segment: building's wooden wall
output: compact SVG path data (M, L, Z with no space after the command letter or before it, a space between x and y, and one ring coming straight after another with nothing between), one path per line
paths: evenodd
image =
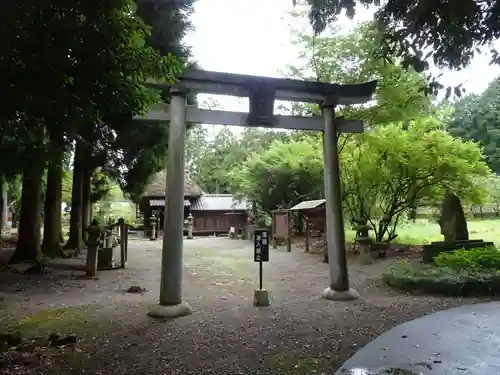
M307 220L309 225L309 229L321 232L325 232L326 228L326 219L325 214L326 214L324 209L320 209L316 210L311 210L303 213L307 217Z
M193 227L193 233L227 233L231 225L242 227L246 225L246 215L244 214L239 215L235 214L228 215L226 211L191 211L194 218Z

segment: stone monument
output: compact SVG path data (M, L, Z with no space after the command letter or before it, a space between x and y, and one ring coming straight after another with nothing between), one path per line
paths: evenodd
M451 192L447 192L443 201L440 219L438 221L441 228L441 232L444 236L444 242L465 241L469 240L469 235L465 216L459 197Z
M444 251L451 251L463 248L467 249L488 247L493 246L493 242L486 242L480 239L470 240L467 226L467 222L459 197L452 192L448 191L445 195L441 211L441 215L438 221L441 228L441 233L444 237L444 241L432 242L431 244L423 246L423 263L432 263L435 256Z

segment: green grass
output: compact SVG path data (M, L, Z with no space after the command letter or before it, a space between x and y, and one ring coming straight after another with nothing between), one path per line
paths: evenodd
M318 369L324 368L328 361L324 358L308 357L301 357L292 352L278 352L278 353L265 357L264 362L264 367L267 369L284 374L291 375L304 375L318 373Z
M82 310L71 308L55 308L41 311L35 314L27 315L21 318L7 317L1 321L0 326L0 330L19 332L25 337L41 336L56 332L64 334L82 331L84 332L95 326L94 319L90 314Z
M437 222L424 219L417 219L415 223L411 222L406 222L399 225L397 230L398 236L394 242L399 243L420 245L429 243L435 241L440 241L444 239L440 232L440 228ZM472 239L481 239L495 243L495 245L500 247L500 219L488 219L486 220L468 220L469 237ZM356 233L350 229L346 234L347 241L353 241ZM373 231L370 232L373 236Z

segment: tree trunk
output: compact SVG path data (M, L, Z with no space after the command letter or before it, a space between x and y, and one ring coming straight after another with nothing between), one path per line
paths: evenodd
M42 183L42 178L44 167L41 155L38 159L30 163L25 169L23 174L20 216L18 234L18 238L16 250L9 262L16 263L26 261L37 261L41 255L41 230L40 226L41 222Z
M85 164L84 159L84 148L81 142L77 141L76 143L75 152L73 172L72 191L70 222L69 238L64 248L67 249L80 249L84 247L83 243L82 222L82 215L83 181Z
M47 175L46 192L44 211L44 228L42 248L43 254L51 257L64 255L62 249L60 238L61 230L61 216L62 194L62 168L63 150L59 150L54 156L54 159L50 162Z
M6 229L7 225L8 206L7 197L7 183L4 177L0 175L0 235Z
M91 208L90 198L91 186L91 180L92 172L90 169L86 168L83 175L82 196L82 226L84 230L83 237L85 242L87 237L86 234L85 229L89 226L90 222Z

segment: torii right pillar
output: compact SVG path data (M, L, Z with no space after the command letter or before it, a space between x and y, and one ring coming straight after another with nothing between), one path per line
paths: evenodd
M326 205L326 232L330 285L322 294L325 299L340 301L345 300L353 300L359 298L359 293L349 287L349 282L343 214L341 185L339 160L338 139L337 123L335 119L335 104L328 103L323 106L323 113L325 124L323 137L324 157L324 182Z

